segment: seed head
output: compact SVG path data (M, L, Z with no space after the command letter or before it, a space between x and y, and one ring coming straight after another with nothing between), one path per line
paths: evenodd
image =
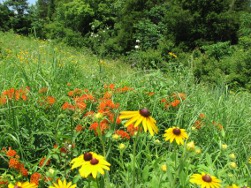
M144 108L139 111L142 116L147 117L151 116L151 114L147 108Z
M178 128L174 128L173 131L174 134L178 136L179 135L181 134L181 130Z
M208 182L208 183L212 182L212 178L208 175L207 174L202 177L203 181Z
M87 161L88 161L92 160L92 154L89 152L88 152L84 154L84 160Z
M95 158L92 158L90 162L92 165L95 165L99 163L99 160Z

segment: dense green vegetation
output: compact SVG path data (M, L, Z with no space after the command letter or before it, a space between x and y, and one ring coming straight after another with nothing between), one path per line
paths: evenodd
M159 70L132 70L130 66L119 61L101 60L85 49L76 50L54 42L28 38L11 33L0 33L1 52L0 59L0 94L0 182L2 187L7 187L7 184L27 181L37 183L41 188L48 187L59 179L74 183L79 187L92 187L102 188L106 187L123 188L157 187L176 188L197 188L198 186L190 182L194 174L205 173L222 181L220 186L213 186L217 188L231 188L251 186L250 125L250 93L242 91L236 92L231 91L224 85L211 86L195 82L192 67L169 65L164 72ZM86 178L80 176L78 169L71 169L73 159L87 152L94 152L105 157L111 165L109 171L105 170L104 177L100 173L95 180L91 175ZM136 128L125 128L125 120L119 121L118 117L121 111L129 110L136 111L143 108L148 108L156 122L159 132L151 136L149 131L145 132L141 124ZM175 142L165 141L163 136L166 130L174 126L184 129L188 135L188 139L184 139L184 145L179 145ZM195 63L195 56L190 61ZM222 44L221 49L228 44ZM28 187L18 184L23 188Z
M244 188L251 187L251 144L250 133L251 47L251 0L245 0L107 0L38 0L35 5L29 6L26 0L6 0L0 3L0 147L0 187L21 188L50 187L59 180L71 182L78 187L138 188L142 187L191 188L199 187L216 188ZM25 181L36 183L32 185L23 185ZM100 170L96 178L95 168ZM73 185L58 188L74 188ZM136 116L127 123L132 114Z
M94 53L101 58L124 58L126 62L130 63L132 67L137 67L147 69L156 69L164 70L172 64L176 66L193 66L193 73L198 82L206 82L212 84L224 83L234 90L242 88L250 90L250 71L251 19L251 4L250 0L197 0L190 1L178 0L171 1L163 0L88 0L84 1L76 0L71 1L67 0L38 0L35 5L29 7L26 0L19 1L11 0L7 0L0 4L0 26L2 31L7 31L11 29L20 34L35 36L41 39L50 39L63 42L74 47L88 47ZM196 64L191 65L190 61L196 62Z

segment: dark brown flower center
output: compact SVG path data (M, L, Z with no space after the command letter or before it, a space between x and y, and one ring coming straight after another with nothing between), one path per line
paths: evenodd
M209 183L212 182L212 178L208 175L207 174L203 176L202 175L202 180Z
M95 158L92 158L90 162L92 165L95 165L99 163L99 160Z
M182 134L181 133L181 130L178 128L174 128L173 130L173 134L178 135Z
M17 186L17 185L13 188L23 188L21 186Z
M139 112L142 116L147 117L149 117L151 114L148 109L144 108L142 109L140 109Z
M84 154L84 159L85 161L89 161L92 160L92 154L88 152Z

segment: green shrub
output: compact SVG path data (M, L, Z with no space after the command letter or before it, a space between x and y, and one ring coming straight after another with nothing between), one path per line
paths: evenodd
M162 34L161 33L161 29L159 25L155 24L149 19L144 19L135 24L134 23L135 34L134 41L139 40L141 44L141 48L144 50L151 48L156 49L158 45L158 40L164 35Z
M159 68L162 66L163 66L163 62L164 60L161 55L161 52L151 49L147 49L149 50L143 51L137 50L133 51L128 55L127 59L128 63L130 63L132 67L134 67L146 69Z
M243 49L241 45L235 46L230 46L229 43L218 43L213 45L207 46L202 47L206 51L203 53L198 52L198 50L194 51L193 56L194 59L192 63L193 70L195 78L199 81L205 82L213 84L221 84L223 83L229 86L230 90L231 89L237 90L241 88L250 90L251 86L251 64L250 66L251 59L250 50L247 51Z
M202 46L201 49L205 51L206 54L210 57L212 57L216 59L216 60L220 60L222 57L231 55L233 53L233 49L230 45L230 42L218 42L218 43L210 45Z
M113 57L118 56L118 54L122 51L122 47L117 43L117 38L112 36L114 31L109 29L109 27L105 27L97 30L97 32L92 32L90 33L86 36L85 45L88 47L96 54L100 57Z
M57 22L53 22L53 23L48 24L45 26L46 30L46 38L51 39L55 39L61 42L63 42L70 46L79 47L83 46L84 42L84 39L79 32L74 31L68 28L65 28L62 24Z

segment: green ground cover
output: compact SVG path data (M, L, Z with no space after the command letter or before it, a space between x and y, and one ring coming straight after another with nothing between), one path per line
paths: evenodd
M233 92L222 84L212 86L196 83L191 69L187 66L165 67L166 71L154 70L142 70L134 69L120 61L100 59L85 49L73 49L60 44L56 44L52 41L42 41L8 33L0 33L0 129L1 133L0 142L0 186L6 187L11 183L33 182L40 187L51 187L58 179L70 182L78 187L120 187L135 188L144 187L191 188L200 186L217 187L251 187L251 140L250 93L243 91ZM132 114L138 114L134 121L128 122ZM84 158L93 152L90 163ZM124 111L131 111L127 117L123 116ZM193 181L194 174L202 179ZM139 110L146 108L145 113ZM157 121L149 121L150 117ZM95 169L102 173L95 173ZM71 188L75 186L64 186Z

